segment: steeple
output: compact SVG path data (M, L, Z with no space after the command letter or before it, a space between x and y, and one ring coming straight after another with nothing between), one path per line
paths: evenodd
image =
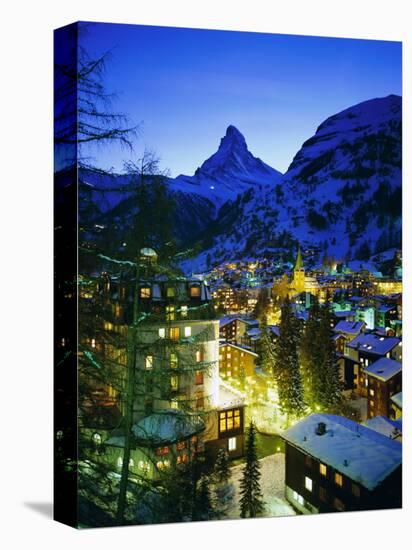
M294 269L295 271L302 270L303 268L303 262L301 253L300 244L298 247L298 251L295 265Z

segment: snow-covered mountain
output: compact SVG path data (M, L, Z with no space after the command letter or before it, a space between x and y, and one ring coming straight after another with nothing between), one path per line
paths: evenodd
M258 158L254 157L248 149L245 138L234 125L229 125L225 135L221 140L218 150L199 167L193 176L180 175L169 183L171 189L188 193L194 193L207 198L219 207L229 200L235 200L238 196L247 191L252 187L267 184L273 185L281 180L282 174L268 165Z
M291 238L318 248L320 254L332 255L338 258L367 258L371 253L400 245L401 217L401 134L402 102L400 97L392 95L387 97L365 101L325 120L318 128L315 134L302 145L284 176L274 184L266 182L250 187L230 205L224 205L219 213L214 229L209 227L206 239L207 247L190 268L203 269L225 260L259 255L274 248L287 245Z

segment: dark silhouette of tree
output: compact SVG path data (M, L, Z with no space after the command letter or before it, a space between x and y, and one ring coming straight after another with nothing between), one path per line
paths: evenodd
M250 518L256 517L264 511L264 504L260 486L260 467L257 456L256 441L256 430L253 422L251 422L248 431L248 435L246 449L246 462L243 471L243 476L240 485L240 491L241 497L240 502L241 518L251 517Z

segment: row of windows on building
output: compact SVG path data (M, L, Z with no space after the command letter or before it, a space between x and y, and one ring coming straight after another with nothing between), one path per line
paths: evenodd
M292 494L293 498L296 502L302 506L308 506L306 502L302 495L293 490ZM344 511L345 507L344 503L338 497L334 497L333 502L333 507L338 511ZM325 488L320 486L319 489L319 497L323 502L327 502L327 493Z
M201 294L201 290L200 285L193 285L189 287L189 296L192 298L200 298ZM140 287L140 298L145 299L150 299L152 296L152 289L150 286ZM166 289L166 298L172 298L176 297L176 288L172 286L168 286Z
M335 484L339 487L343 487L344 483L344 478L342 474L336 471L335 471L333 475L333 480ZM313 492L313 480L309 476L305 476L305 480L304 486L309 492ZM322 463L319 463L319 472L321 476L326 477L328 476L328 466ZM351 491L354 496L359 497L360 495L360 489L358 485L354 483L351 483ZM306 455L306 465L311 467L312 463L312 458ZM324 490L324 488L321 489Z
M241 422L240 409L231 409L233 410L221 411L219 414L219 429L221 433L235 429L241 428Z

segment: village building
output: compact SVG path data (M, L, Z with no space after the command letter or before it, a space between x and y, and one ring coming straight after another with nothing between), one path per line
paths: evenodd
M395 360L386 357L382 357L375 362L371 364L364 369L364 373L367 378L367 392L368 406L367 411L368 419L377 416L382 416L389 417L392 405L391 400L392 396L400 392L402 388L402 364Z
M401 507L402 467L402 446L399 442L346 418L328 414L311 414L284 432L282 436L285 441L285 496L294 508L303 513L334 512Z

